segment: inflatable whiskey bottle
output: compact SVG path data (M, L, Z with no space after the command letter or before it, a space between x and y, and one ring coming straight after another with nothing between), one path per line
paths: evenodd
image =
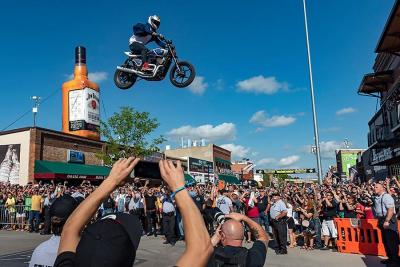
M86 64L86 51L85 47L78 46L75 50L75 60L74 79L66 82L62 86L62 128L63 132L72 134L96 140L100 139L99 129L100 123L100 103L99 86L88 79L88 72Z

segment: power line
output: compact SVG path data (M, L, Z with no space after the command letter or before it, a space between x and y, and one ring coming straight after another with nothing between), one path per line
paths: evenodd
M18 117L18 118L1 130L1 131L5 131L6 130L13 125L22 119L26 116L31 112L31 108L29 109ZM56 90L42 100L40 103L41 104L45 103L48 100L52 97L56 95L56 94L61 91L58 89Z

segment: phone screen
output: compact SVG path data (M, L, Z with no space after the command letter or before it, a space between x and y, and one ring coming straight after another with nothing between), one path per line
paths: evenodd
M159 167L159 163L158 162L140 161L138 163L131 174L131 178L136 178L136 177L140 178L149 179L158 179L158 180L162 179Z

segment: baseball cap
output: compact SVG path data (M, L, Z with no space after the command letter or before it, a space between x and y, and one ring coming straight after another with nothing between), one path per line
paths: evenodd
M66 221L78 205L78 202L72 197L68 195L63 195L55 200L50 207L50 216L53 217L53 216L58 217Z
M138 248L141 236L142 230L141 224L138 217L135 215L120 213L115 213L105 216L100 220L88 226L84 231L82 235L76 251L76 261L79 266L122 266L131 267L134 262L137 248Z

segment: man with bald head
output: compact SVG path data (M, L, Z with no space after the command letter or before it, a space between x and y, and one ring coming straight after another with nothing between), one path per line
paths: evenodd
M216 266L233 266L250 267L263 266L265 262L269 238L261 225L252 220L248 217L242 214L236 213L231 213L225 216L226 220L223 224L220 225L211 240L212 243L215 248L207 266L209 267ZM244 238L244 228L243 223L247 224L252 234L256 240L253 245L252 248L248 249L242 246Z
M381 231L383 244L387 255L389 259L382 261L388 266L400 266L399 249L399 239L398 226L395 209L394 199L390 194L386 193L384 185L377 182L374 187L375 194L374 203L374 208L375 214L378 220L378 226Z

